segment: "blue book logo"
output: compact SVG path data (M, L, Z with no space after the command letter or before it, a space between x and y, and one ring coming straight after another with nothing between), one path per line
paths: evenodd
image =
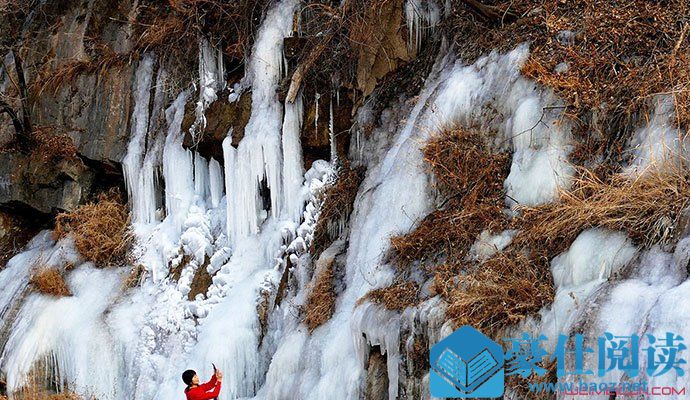
M457 398L476 397L501 397L504 390L504 357L502 348L493 341L475 329L469 326L463 326L431 348L430 355L430 392L435 397Z

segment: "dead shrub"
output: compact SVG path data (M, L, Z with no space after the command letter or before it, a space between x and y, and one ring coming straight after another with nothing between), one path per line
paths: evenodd
M119 192L112 190L98 196L96 201L77 207L74 211L57 214L54 235L59 238L63 237L69 234L73 236L76 248L83 257L93 262L99 267L105 267L125 261L127 254L133 243L134 237L130 230L128 206L123 202Z
M368 293L357 301L357 306L366 301L369 301L380 305L389 310L394 310L401 311L409 307L415 306L418 302L419 287L415 282L407 281L398 281L390 286L373 290Z
M503 182L508 173L510 157L506 153L492 154L482 142L481 132L471 129L455 129L444 133L429 142L424 149L424 159L429 166L437 182L437 188L444 199L438 210L431 213L410 233L391 238L391 259L399 266L403 267L416 260L435 259L442 257L462 258L483 228L498 231L502 230L506 222L503 212L504 204L504 195Z
M310 333L330 319L335 311L336 296L335 292L334 275L332 266L324 269L320 272L315 281L311 291L308 296L305 306L304 322Z
M552 256L557 254L569 246L578 234L587 228L600 227L627 232L630 237L640 244L647 247L659 243L669 243L677 239L681 212L690 205L690 175L686 160L675 163L667 163L650 168L638 177L634 177L620 173L603 178L592 171L581 169L570 190L561 191L559 199L555 202L535 207L520 207L523 217L517 223L522 229L514 241L518 244L525 244L535 248L542 248L544 252Z
M449 304L446 315L456 326L471 325L487 334L494 334L501 328L521 322L526 316L536 314L540 309L553 301L554 293L552 278L547 263L531 259L520 252L512 251L500 253L476 266L466 266L466 273L460 273L450 280L442 274L436 275L436 286Z
M348 162L340 167L334 183L325 189L322 195L323 197L320 214L315 229L311 249L314 259L334 241L340 235L342 227L346 224L352 210L359 186L364 178L364 167L351 168Z
M35 141L35 146L32 151L32 155L40 156L44 162L57 162L60 160L74 158L77 156L77 149L71 137L65 134L56 133L52 127L34 127L32 137Z
M30 280L30 284L39 292L43 294L60 297L67 296L71 296L72 294L68 287L62 274L57 268L43 267L33 274Z

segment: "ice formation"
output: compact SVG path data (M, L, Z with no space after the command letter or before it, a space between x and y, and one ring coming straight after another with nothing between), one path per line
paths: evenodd
M183 91L170 103L164 97L165 71L156 67L156 56L144 55L136 71L130 143L122 161L137 240L135 257L146 269L146 277L138 288L121 289L128 268L101 270L80 259L68 238L55 242L48 231L41 233L0 272L0 367L11 393L40 373L36 365L45 365L45 373L80 393L115 400L154 400L180 397L183 387L179 372L192 367L204 378L211 374L211 361L225 371L222 398L291 399L361 399L367 360L373 349L385 353L389 398L416 393L428 399L425 386L405 377L402 352L415 344L408 333L422 331L432 345L450 331L438 296L398 314L370 303L356 304L369 290L390 285L395 273L384 257L390 236L407 232L433 208L435 195L420 151L425 141L444 130L460 126L478 126L496 135L487 139L495 150L512 150L511 170L505 182L507 207L539 204L553 200L561 188L568 188L574 172L567 160L572 148L571 126L560 120L563 105L553 94L519 75L529 51L526 45L504 54L493 52L468 65L443 48L418 97L398 100L374 119L370 103L359 108L349 159L367 169L350 220L341 228L350 238L336 241L314 261L308 251L320 213L320 192L334 177L335 165L319 159L304 171L300 139L304 112L301 92L294 103L281 104L277 92L284 70L282 40L291 34L297 0L283 0L271 5L257 34L243 85L251 86L252 110L243 137L235 148L230 131L222 143L223 160L209 159L183 145L182 118L192 91ZM592 228L580 234L567 251L551 261L556 290L555 303L541 312L541 321L529 321L520 327L555 338L557 332L581 329L661 334L665 328L690 337L688 325L688 297L687 271L690 243L685 238L673 253L661 248L641 251L621 233ZM334 316L310 334L298 315L308 296L314 268L341 263L342 275ZM199 93L193 134L204 130L204 110L224 87L222 56L205 40L200 41ZM654 119L637 133L631 170L637 171L668 149L645 150L660 137L671 139L671 148L680 149L666 123L670 111L660 105ZM59 268L74 264L67 283L75 296L54 299L28 290L31 269L39 263ZM440 18L440 8L429 1L410 0L405 4L412 47L416 48ZM506 247L516 233L512 230L493 235L482 231L472 249L471 256L481 260ZM280 303L261 319L258 311L265 300L276 301L285 269L293 275ZM213 276L207 291L195 292L195 281L202 273ZM332 159L337 158L332 101L329 118ZM583 322L584 311L596 310L594 321ZM689 385L687 376L666 384ZM374 128L368 135L362 132L365 124ZM429 282L418 282L428 292Z

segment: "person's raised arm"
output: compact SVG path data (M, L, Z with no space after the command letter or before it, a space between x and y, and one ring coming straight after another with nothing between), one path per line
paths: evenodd
M207 391L213 389L217 382L217 378L215 374L214 374L208 382L201 384L198 387L202 389L203 391Z
M208 390L204 389L202 393L194 393L192 400L211 400L215 399L219 396L221 387L222 377L222 372L217 371L209 382L207 382L204 386L209 384L213 382L214 386Z

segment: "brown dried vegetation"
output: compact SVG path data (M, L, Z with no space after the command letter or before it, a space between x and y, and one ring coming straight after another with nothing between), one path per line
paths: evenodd
M441 209L433 212L420 223L417 228L407 235L392 237L391 242L392 259L402 272L414 261L428 259L424 266L426 271L434 276L433 290L448 302L447 317L457 325L470 324L489 334L508 324L513 324L534 313L554 299L551 275L539 252L527 253L514 250L496 255L480 264L464 261L472 244L483 229L499 232L509 226L504 213L504 195L503 182L508 173L509 154L493 154L482 142L482 133L476 130L459 129L446 132L429 142L424 151L425 158L438 182L438 189L445 199L441 204ZM387 288L366 296L375 299L394 288Z
M117 191L112 191L99 195L95 201L78 207L73 211L59 214L56 218L54 234L58 239L72 233L76 248L80 254L100 267L105 267L125 261L128 251L133 243L134 238L130 230L128 208Z
M690 205L690 175L687 160L667 161L650 167L638 176L623 173L595 172L581 168L570 189L561 191L558 201L534 207L519 207L520 215L508 223L503 216L503 193L500 186L506 173L506 168L491 167L494 157L477 145L476 132L445 133L425 149L425 157L439 183L439 189L448 199L443 202L444 209L434 212L409 234L392 238L392 258L401 268L401 276L412 262L434 255L424 268L435 277L432 290L448 302L447 317L457 325L470 324L492 335L505 326L516 324L552 302L554 293L549 261L567 248L580 233L588 228L599 227L624 231L639 244L646 247L660 243L671 243L678 238L684 212ZM465 256L480 230L492 227L519 229L518 234L507 249L480 263L468 261ZM478 217L452 220L442 216L467 214L483 205L493 210ZM470 232L454 234L451 230L466 230ZM442 151L434 150L440 142ZM378 290L384 293L391 288Z
M328 266L320 272L317 276L311 291L308 296L305 308L304 321L310 333L330 319L335 311L335 305L336 299L333 268Z
M690 206L690 176L687 159L676 162L669 162L648 169L638 177L618 173L603 178L588 170L581 169L570 190L561 191L559 199L555 202L535 207L521 207L523 216L519 223L523 229L514 240L518 244L526 243L534 247L539 243L546 253L554 255L566 249L579 233L588 228L599 227L625 231L636 242L646 247L659 243L669 243L678 239L678 229L683 210Z
M107 73L119 70L139 57L135 52L122 54L113 52L107 46L103 46L101 51L88 60L76 60L63 63L56 67L53 67L51 62L46 62L38 73L38 75L30 88L32 95L36 97L40 96L46 92L54 94L64 85L73 83L79 76L84 75L94 74L100 79Z
M59 297L72 295L67 285L61 272L57 268L43 267L37 270L30 279L30 284L40 293Z
M519 323L528 315L534 315L544 306L553 302L554 292L551 274L547 263L537 259L532 259L517 251L501 252L477 265L462 265L457 267L458 273L454 276L447 276L447 269L435 275L434 287L437 292L450 302L445 316L457 325L471 325L487 333L494 333L502 328Z
M482 135L477 130L457 129L446 132L429 142L424 150L424 159L430 168L437 181L437 188L444 199L439 209L428 215L411 233L391 238L391 258L395 263L403 268L411 262L418 260L434 261L444 257L462 259L482 229L489 229L495 232L501 231L507 222L503 214L504 202L503 182L508 173L509 163L509 155L505 153L492 154L482 142Z
M36 388L24 388L19 392L14 394L14 398L20 400L86 400L86 399L72 392L68 391L60 393L51 393L47 391ZM8 400L8 398L4 396L0 395L0 400ZM97 400L94 398L90 398L87 400Z
M419 287L415 282L405 281L398 281L390 286L383 288L375 289L371 291L357 301L357 305L361 304L366 301L369 301L380 305L389 310L394 310L401 311L409 307L415 306L418 302Z
M314 233L314 237L311 245L311 250L314 259L317 259L320 253L324 250L329 247L332 242L338 238L342 224L347 221L352 211L354 202L360 185L364 177L364 167L351 168L347 161L340 168L334 183L326 188L322 195L323 201L317 223Z
M636 0L624 2L612 0L520 0L508 2L501 0L481 0L482 4L493 7L494 13L483 14L469 4L478 2L454 1L453 14L444 21L444 27L468 57L473 58L497 48L501 50L511 49L524 42L531 42L531 52L522 70L524 75L552 88L570 104L569 113L580 122L583 136L596 131L598 143L608 155L609 149L620 149L639 119L643 118L655 94L670 94L675 100L677 125L686 129L690 126L690 79L689 26L690 3L684 0Z

